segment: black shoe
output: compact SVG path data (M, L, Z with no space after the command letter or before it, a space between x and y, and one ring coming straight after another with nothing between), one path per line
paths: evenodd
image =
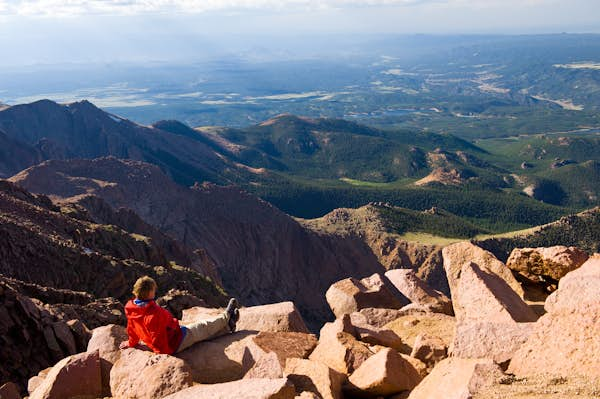
M229 318L228 323L229 328L232 333L236 330L236 324L239 319L239 311L238 309L239 305L236 299L237 298L231 298L226 309L226 312Z

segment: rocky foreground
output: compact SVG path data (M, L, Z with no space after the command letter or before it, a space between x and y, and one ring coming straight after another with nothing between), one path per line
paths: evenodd
M246 398L250 399L325 398L463 399L468 398L596 398L600 396L600 337L600 255L588 256L572 247L535 248L517 249L506 265L487 251L465 241L443 249L443 261L452 299L431 288L410 270L395 269L360 280L349 278L334 283L326 293L326 299L337 319L322 326L318 337L310 333L296 306L291 302L242 308L237 332L197 344L175 356L155 354L141 349L118 350L118 344L126 339L125 327L114 324L103 325L90 331L82 323L53 320L47 309L17 293L11 281L0 280L1 338L4 344L19 328L25 333L32 323L40 323L44 335L55 337L57 349L68 347L71 354L29 379L27 390L30 398ZM514 275L541 280L550 276L559 283L556 287L546 286L551 292L544 303L528 301L528 286L522 286ZM217 308L194 306L183 311L182 324L215 315ZM0 387L0 398L21 398L23 388L9 382ZM24 312L29 318L19 325L18 319Z

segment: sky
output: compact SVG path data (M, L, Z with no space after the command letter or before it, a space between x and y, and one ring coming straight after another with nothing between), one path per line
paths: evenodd
M193 57L201 50L204 54L224 52L229 49L240 50L251 38L267 47L285 47L290 39L325 37L333 35L359 38L370 34L517 34L581 32L600 33L600 0L315 0L0 0L0 46L3 50L3 65L27 65L41 63L162 60ZM316 46L320 41L312 41L309 45Z

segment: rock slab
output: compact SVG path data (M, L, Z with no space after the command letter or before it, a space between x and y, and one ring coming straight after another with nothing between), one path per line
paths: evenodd
M199 385L179 391L166 397L165 399L195 399L199 398L214 399L229 399L233 398L240 399L293 399L295 396L295 390L293 385L285 378L279 379L246 379L225 383L209 385Z
M460 276L453 291L456 295L453 302L457 321L483 321L508 323L513 322L532 322L537 320L537 316L505 280L498 275L483 268L473 262L467 262L462 266Z
M508 284L519 297L524 298L524 292L520 284L514 277L510 269L490 252L483 249L469 242L460 242L446 247L442 250L443 262L450 288L451 296L454 302L457 298L457 290L463 265L468 262L472 262L479 266L480 269L498 276Z
M470 398L481 389L494 383L502 376L502 370L490 359L469 359L447 358L436 365L432 371L409 395L407 399L431 399L435 398L452 399L466 399Z

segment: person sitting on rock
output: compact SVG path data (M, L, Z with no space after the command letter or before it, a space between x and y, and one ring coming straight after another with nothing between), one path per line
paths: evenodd
M120 349L133 348L140 343L144 344L156 353L167 354L173 354L181 351L200 341L209 339L235 331L236 323L239 318L238 302L235 298L231 298L225 311L215 319L203 320L181 327L178 320L167 310L156 304L155 297L157 286L156 282L149 276L145 276L138 279L134 284L133 291L135 298L127 302L125 309L127 320L127 331L129 339L121 343Z

